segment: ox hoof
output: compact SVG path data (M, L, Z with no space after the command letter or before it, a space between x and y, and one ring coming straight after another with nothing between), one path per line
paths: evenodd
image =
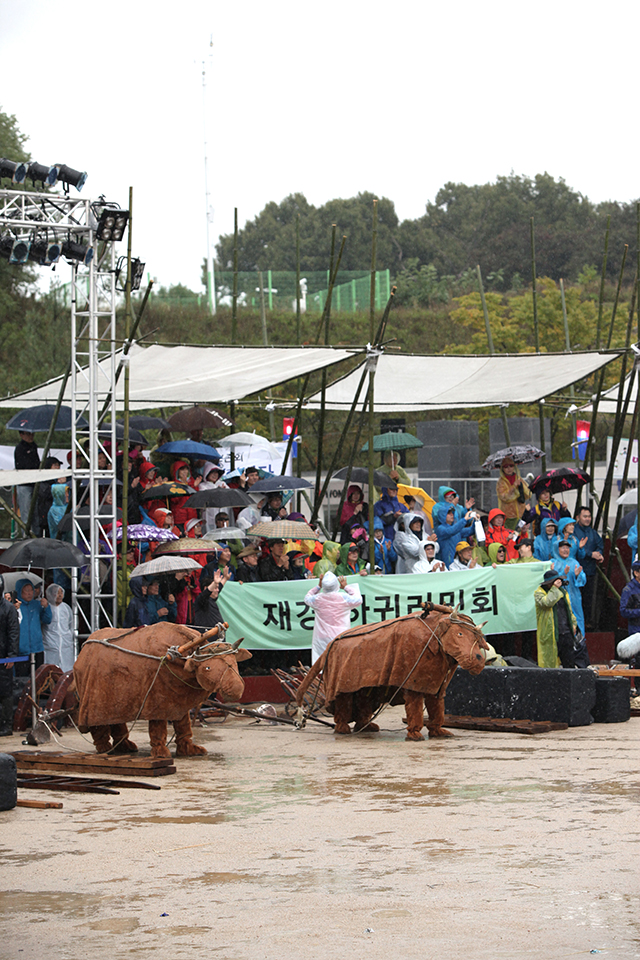
M151 759L171 759L172 755L170 751L166 745L160 746L153 746L151 750Z
M424 741L424 736L419 732L414 732L408 731L405 740L408 741Z
M334 734L344 735L351 734L351 730L348 724L338 723L334 729Z
M192 742L187 742L183 743L177 743L176 757L185 757L202 756L206 755L208 751L204 747L197 745Z
M443 728L435 728L437 729L429 730L428 734L429 738L441 738L452 737L455 735L450 731Z
M138 752L138 746L132 741L127 739L115 745L114 746L111 752L114 754L129 754Z
M378 724L371 722L364 726L355 728L357 732L379 732L380 728Z

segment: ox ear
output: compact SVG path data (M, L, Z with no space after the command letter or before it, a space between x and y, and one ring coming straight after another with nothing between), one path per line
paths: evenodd
M244 649L240 649L235 652L235 656L237 661L243 661L252 658L252 655L250 651Z
M482 630L484 627L488 622L489 621L484 621L482 624L476 625L479 630Z
M192 658L188 658L184 664L184 669L185 673L193 674L196 670L197 664L196 660Z
M451 614L452 617L455 617L459 615L459 603L458 603L453 610Z

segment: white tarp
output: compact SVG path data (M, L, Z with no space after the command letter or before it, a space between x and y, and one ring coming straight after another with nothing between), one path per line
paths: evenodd
M550 395L585 377L616 358L618 353L591 352L566 354L530 354L487 356L418 356L384 355L379 358L375 379L375 410L379 413L481 407L515 403L532 403ZM361 367L329 386L326 392L326 408L335 410L348 409L352 404L362 372ZM320 394L316 393L309 400L309 407L314 410L320 406ZM364 401L366 394L366 384L359 400Z
M598 406L599 413L616 415L617 409L617 404L620 384L616 383L606 391L601 394ZM637 375L632 373L627 376L624 383L622 395L623 404L626 397L630 377L634 375L634 383L632 388L629 408L628 412L631 416L634 412L637 395ZM580 408L580 412L593 412L592 402Z
M19 470L4 469L0 471L0 487L4 487L42 482L59 479L63 479L71 475L72 471L68 469Z
M328 348L277 347L229 347L140 345L135 343L130 350L130 409L135 410L195 404L227 403L336 363L353 356L353 351ZM23 408L57 400L61 378L56 378L36 388L0 401L0 407ZM120 376L116 397L120 404L123 400L124 376ZM69 380L62 402L71 404L71 384Z

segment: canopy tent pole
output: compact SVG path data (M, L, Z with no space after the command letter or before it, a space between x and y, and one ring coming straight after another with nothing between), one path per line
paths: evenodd
M625 492L632 459L632 455L634 439L638 430L638 413L640 409L640 404L636 401L632 418L630 433L626 454L620 490L621 495ZM613 532L610 531L611 539L611 548L607 573L609 574L611 566L611 558L614 550L617 549L617 539L622 512L622 505L618 505L617 509ZM630 396L634 378L636 378L637 385L640 386L640 365L635 364L629 387L629 394ZM615 459L612 449L611 462L613 463ZM606 516L604 526L607 527Z
M299 346L301 342L301 299L300 294L301 274L300 251L300 214L298 213L296 219L296 336L295 343ZM300 445L302 441L300 438L297 442L298 446L298 454L296 458L296 469L297 475L300 479L302 471ZM297 512L300 512L301 504L301 496L299 491L297 497ZM298 379L298 393L300 394L302 385L302 381ZM297 434L300 437L301 429L300 417L299 420Z
M130 370L128 362L124 369L124 410L122 476L122 528L121 551L122 595L121 617L124 625L127 605L127 528L129 497L129 438L130 434L129 413ZM124 333L125 341L130 340L131 318L132 216L133 190L130 186L129 191L129 207L130 213L127 248L127 270L125 288L125 302ZM114 566L117 571L117 521L112 528ZM114 584L117 599L117 575ZM115 487L112 498L117 502Z
M321 395L319 425L316 455L317 461L316 467L315 502L314 513L316 516L319 506L319 492L321 485L324 431L325 425L325 413L327 378L327 369L323 368L321 376ZM324 340L325 345L329 345L329 328L331 312L332 288L328 292L325 308ZM329 277L333 277L334 271L335 246L337 225L333 223L332 227Z
M530 217L530 224L531 252L532 274L533 314L535 343L536 353L540 355L540 346L539 327L537 307L537 290L536 286L537 278L535 250L535 242L534 217ZM544 410L544 400L540 400L538 404L539 422L540 446L542 452L541 465L543 474L547 469L545 443Z
M373 443L375 419L374 400L374 382L378 356L369 356L366 365L369 372L368 401L368 441L369 445L368 456L369 481L368 486L369 540L369 572L373 575L375 568L375 542L373 533L375 453L373 447ZM375 296L376 265L377 251L377 237L378 201L374 198L373 203L372 230L372 249L371 260L369 317L370 337L371 350L374 350Z

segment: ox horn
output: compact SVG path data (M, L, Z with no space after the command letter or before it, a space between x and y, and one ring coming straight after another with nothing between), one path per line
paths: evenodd
M182 657L190 655L200 646L218 636L220 626L224 630L228 629L229 624L225 622L217 625L197 638L186 643L178 647L178 654Z

